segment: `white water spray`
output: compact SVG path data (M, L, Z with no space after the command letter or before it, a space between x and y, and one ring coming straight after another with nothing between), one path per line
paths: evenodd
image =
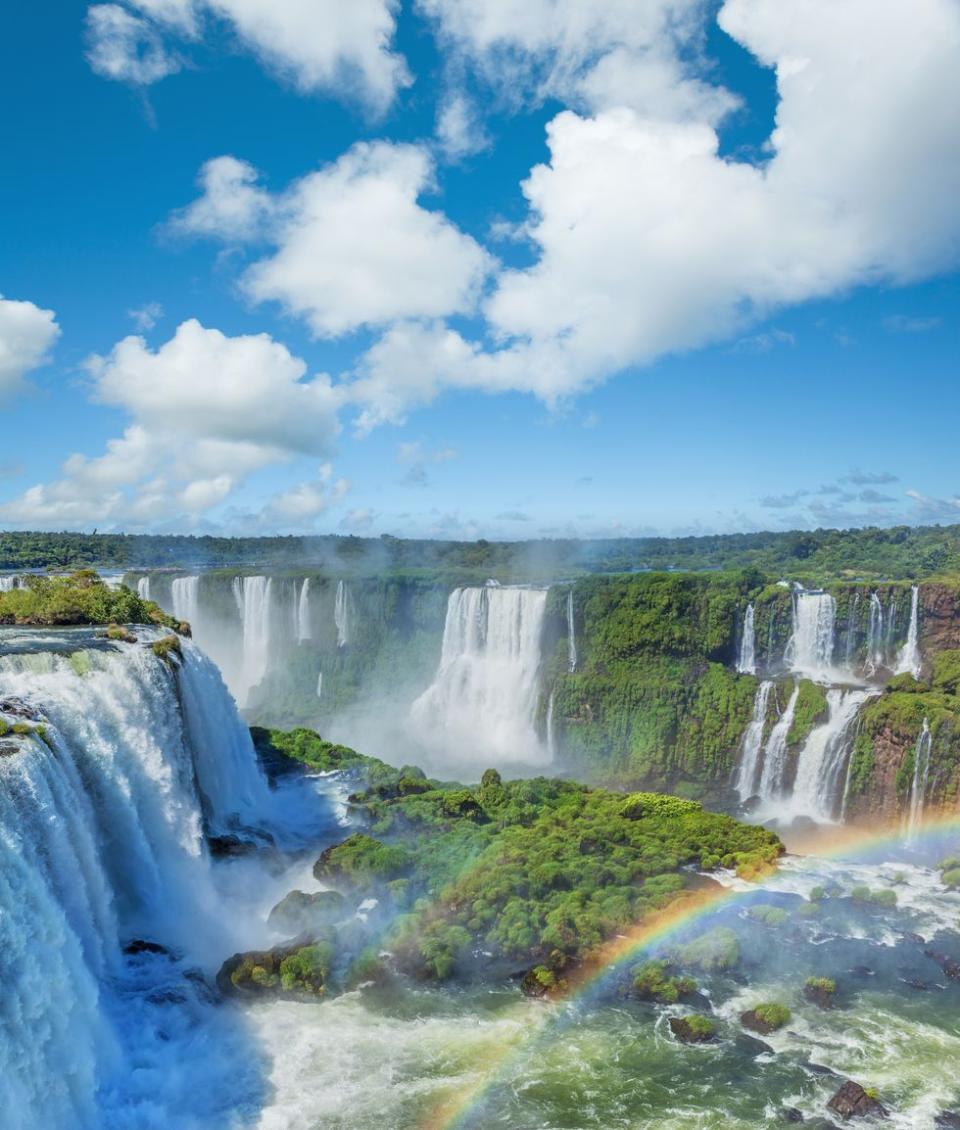
M846 778L845 770L851 750L852 729L861 706L874 692L859 689L845 691L840 688L831 688L827 693L828 717L824 722L812 729L798 756L797 770L790 799L787 807L791 816L805 816L822 823L833 822L842 804L842 793Z
M875 592L870 595L867 649L865 668L866 674L873 677L885 664L884 639L884 613L882 603L877 593Z
M792 726L800 684L796 682L785 710L771 731L763 752L763 765L758 793L765 804L777 800L783 794L787 746L787 737Z
M759 684L755 699L752 719L745 732L741 746L740 764L735 786L743 803L756 793L760 768L760 757L770 693L774 685L772 681L766 680Z
M756 674L757 669L754 619L755 615L753 603L747 605L744 620L744 624L740 650L737 666L737 670L741 673Z
M181 622L185 621L195 626L199 617L199 575L174 578L171 587L172 611L174 617Z
M266 672L270 656L271 634L271 614L273 579L262 576L234 577L233 590L242 625L242 661L236 689L237 702L242 706L248 704L251 691L260 683Z
M828 681L833 671L832 661L834 641L835 601L830 594L823 592L796 591L793 598L793 630L785 652L785 662L794 673L820 681Z
M310 639L312 634L311 628L309 595L310 589L310 578L305 578L301 585L297 609L296 626L298 642L304 642Z
M911 673L916 679L920 675L922 663L918 641L919 595L919 585L913 585L911 591L911 608L908 635L905 643L898 655L895 668L895 674Z
M344 582L340 580L337 585L334 608L334 620L337 636L337 647L341 648L349 643L349 614L348 610L349 594Z
M150 600L150 576L141 576L137 582L137 595L143 600Z
M457 751L490 757L502 762L544 763L547 756L534 727L540 660L540 646L547 590L489 586L456 589L449 596L440 663L433 684L413 703L410 719L423 742L455 757Z

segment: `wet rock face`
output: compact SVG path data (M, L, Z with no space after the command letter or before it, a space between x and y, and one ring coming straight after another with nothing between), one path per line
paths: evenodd
M862 1086L851 1080L846 1080L827 1104L828 1108L845 1120L855 1117L864 1117L869 1116L883 1118L887 1117L887 1111L879 1101L868 1093Z
M936 1130L960 1130L960 1114L951 1111L941 1113L935 1117L935 1126Z
M346 901L338 891L328 891L308 893L294 889L271 910L267 923L270 928L293 935L311 932L335 923L344 917L348 909Z
M935 584L921 584L920 591L919 630L919 642L922 655L927 656L937 651L960 648L960 594L945 585Z
M0 699L0 713L26 721L38 723L44 720L39 710L22 699L15 697Z
M931 949L925 949L924 954L936 963L950 980L960 981L960 962L941 952Z

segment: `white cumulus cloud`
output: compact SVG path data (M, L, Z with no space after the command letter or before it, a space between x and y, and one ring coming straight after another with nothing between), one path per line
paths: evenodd
M60 333L53 311L41 308L29 301L7 299L0 295L0 398L14 391L27 373L43 364Z
M294 182L284 193L272 197L255 186L256 174L252 167L229 156L208 161L200 177L204 195L174 216L171 223L182 231L215 235L228 240L249 234L258 218L270 217L264 235L276 250L247 269L240 286L256 302L277 301L288 311L304 318L317 336L334 337L364 326L383 326L404 318L430 318L472 311L493 260L472 238L462 232L441 213L424 207L419 200L433 185L433 164L425 147L377 142L356 144L335 162Z

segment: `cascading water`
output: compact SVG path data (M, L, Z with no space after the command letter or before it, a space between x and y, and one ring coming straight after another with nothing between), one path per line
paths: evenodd
M150 576L142 576L137 581L137 595L143 600L150 600Z
M788 734L793 724L796 703L799 693L799 682L796 682L784 711L771 731L763 752L763 764L758 792L764 805L776 801L783 794Z
M835 600L829 593L799 590L793 594L793 630L785 652L785 662L794 673L821 681L828 681L833 673L833 659L835 612Z
M885 665L884 638L884 613L882 603L877 593L875 592L870 594L867 646L867 654L864 668L867 675L873 676Z
M922 823L926 791L929 774L932 739L928 718L924 718L921 731L914 749L914 760L909 809L907 815L905 840L907 844L915 844Z
M770 693L774 685L772 681L766 680L759 684L755 699L752 719L745 732L741 746L740 764L735 785L741 801L745 802L756 793L759 774L761 769L760 760Z
M756 674L757 669L754 618L754 607L752 603L747 605L744 620L744 625L739 656L737 666L737 670L741 673Z
M317 677L316 692L316 696L319 700L322 698L323 680L323 675L321 671Z
M858 618L860 599L860 592L855 592L848 616L846 631L845 654L845 665L848 671L852 671L856 650Z
M22 578L18 575L6 575L0 577L0 592L9 592L21 587L22 583Z
M312 635L311 627L309 594L310 590L310 578L305 578L301 585L296 614L296 637L299 643L310 640Z
M919 647L918 623L919 617L919 585L913 585L911 591L911 603L910 618L907 638L898 655L895 668L895 674L911 673L916 679L920 675L922 663Z
M568 593L567 602L567 622L568 644L568 671L573 674L576 671L578 659L576 641L573 594L572 586Z
M197 623L199 616L199 577L194 575L174 579L171 586L171 595L173 616L181 622L185 621L193 625Z
M449 596L440 664L432 685L415 701L411 709L411 723L425 745L438 746L448 755L482 755L504 762L544 763L546 756L533 724L537 702L541 638L547 590L488 586L456 589Z
M840 688L831 688L827 693L828 719L812 730L798 756L797 770L788 806L790 816L807 816L819 822L832 822L840 812L846 778L845 770L851 750L852 729L861 706L874 692L859 689L845 691Z
M270 653L273 579L261 576L234 577L233 590L242 625L242 660L236 687L237 702L242 706L247 704L251 692L261 681L266 671Z
M340 580L337 585L334 608L334 620L337 637L337 647L341 648L349 643L349 614L348 609L349 595L344 581Z
M137 1027L153 1006L144 991L145 968L128 969L120 944L131 937L158 938L195 956L224 944L217 897L203 845L202 827L267 791L224 686L201 655L185 641L183 663L170 667L143 645L108 649L81 635L60 632L59 651L29 651L36 639L18 646L15 634L5 634L0 649L0 704L25 704L44 725L44 732L8 739L0 767L0 946L5 1001L0 1029L0 1105L5 1130L101 1130L105 1127L194 1124L181 1107L193 1107L200 1072L207 1087L217 1089L230 1106L234 1100L210 1063L170 1075L169 1020ZM162 1098L155 1082L160 1062L164 1062ZM161 973L169 979L172 959L164 959ZM179 991L187 1009L191 982ZM225 797L216 791L225 782L232 791ZM149 1121L135 1111L155 1110Z
M554 718L555 702L555 689L551 689L548 701L546 720L546 736L547 748L551 761L555 760L556 755L555 734Z

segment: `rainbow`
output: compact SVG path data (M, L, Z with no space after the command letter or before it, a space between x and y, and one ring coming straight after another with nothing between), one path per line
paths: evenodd
M637 959L730 906L755 900L763 884L746 888L714 888L684 892L666 908L651 915L624 934L617 936L593 954L591 960L579 971L565 999L567 1003L583 1002L598 993ZM574 1014L569 1008L560 1011L544 1009L543 1019L526 1039L491 1051L479 1068L475 1081L438 1101L420 1121L420 1130L466 1130L467 1125L483 1125L469 1121L521 1054L530 1055L551 1038L555 1029ZM886 825L880 830L837 826L791 843L791 854L814 854L821 858L848 858L852 861L893 848L905 848L903 827ZM960 831L960 813L951 813L926 819L911 850L932 846L931 841Z

